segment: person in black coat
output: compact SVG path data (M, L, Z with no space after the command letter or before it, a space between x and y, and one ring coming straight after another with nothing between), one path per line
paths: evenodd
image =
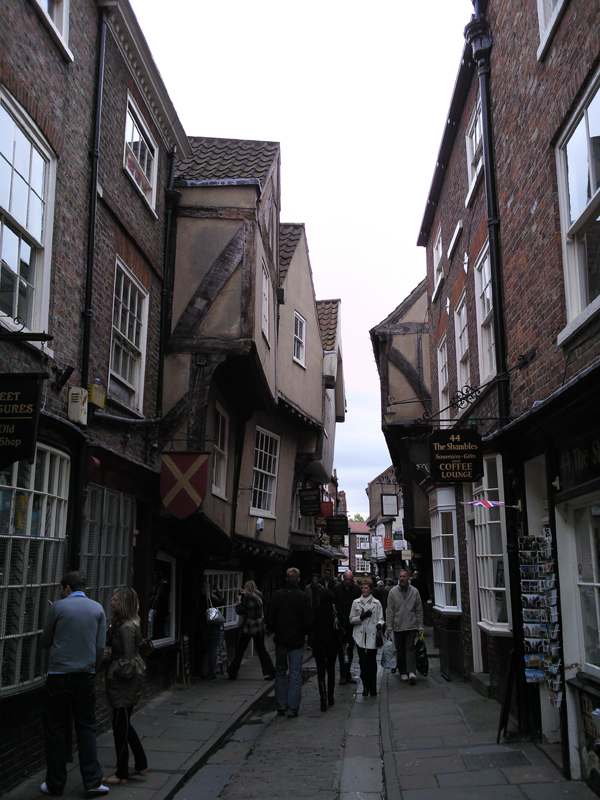
M337 585L337 581L333 578L332 574L332 570L330 567L326 567L324 571L324 576L319 579L319 583L326 589L333 591L336 585Z
M313 627L313 613L310 598L298 585L300 576L299 570L292 567L287 570L285 587L275 592L265 615L265 622L268 629L274 632L274 642L276 646L276 662L275 697L278 714L297 718L301 698L302 684L302 662L305 636Z
M349 621L349 617L353 601L361 596L361 589L354 583L353 572L349 569L345 571L342 583L337 585L334 590L334 601L342 635L342 643L339 651L340 673L340 685L357 683L356 679L352 676L350 671L354 650L353 627ZM348 660L344 661L346 652Z
M340 633L335 610L333 592L320 586L318 592L318 603L314 608L313 653L315 658L319 691L321 703L321 711L326 711L328 705L334 705L335 666L340 644Z

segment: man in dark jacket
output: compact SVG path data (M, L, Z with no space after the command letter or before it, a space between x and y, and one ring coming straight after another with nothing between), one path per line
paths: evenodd
M310 599L307 593L298 586L300 575L299 570L292 567L287 570L285 587L275 592L265 614L265 622L268 629L274 631L274 642L276 646L276 662L275 697L278 714L290 717L297 717L301 699L302 683L302 661L305 635L313 628L313 613Z
M340 685L357 683L356 679L352 676L350 671L354 648L353 627L349 620L349 616L353 601L361 596L361 589L354 583L352 570L348 569L344 574L342 583L337 585L334 590L335 603L338 620L342 630L343 642L339 652L340 674ZM345 652L349 661L345 662Z
M330 567L326 567L324 571L324 576L319 579L319 583L326 589L333 591L337 584L336 580L332 576L332 570Z

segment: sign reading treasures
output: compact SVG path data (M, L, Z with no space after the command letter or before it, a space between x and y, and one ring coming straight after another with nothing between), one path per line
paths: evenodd
M436 483L451 483L474 482L483 475L483 457L481 436L475 431L468 431L452 429L434 431L428 438L429 446L430 472L432 480Z
M21 374L0 374L0 470L24 458L33 464L35 456L42 382L49 376L44 373L25 373Z

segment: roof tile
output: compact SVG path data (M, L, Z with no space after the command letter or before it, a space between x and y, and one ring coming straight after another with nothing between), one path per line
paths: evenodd
M285 279L290 264L304 229L304 224L281 223L279 229L279 263L280 275L281 281Z
M341 300L336 299L334 300L323 300L317 301L317 308L321 337L324 351L329 352L335 351L337 342L338 313Z
M177 166L177 178L183 180L223 180L258 179L264 188L274 161L278 158L280 146L278 142L271 142L201 137L190 137L189 141L193 151L191 156L182 160Z

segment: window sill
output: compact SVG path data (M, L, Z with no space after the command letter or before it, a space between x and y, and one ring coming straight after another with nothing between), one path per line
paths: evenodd
M47 28L50 36L56 45L64 60L68 63L74 62L74 57L58 29L48 14L44 9L38 0L33 0L33 6L45 27Z
M432 303L436 301L438 297L444 282L444 276L442 275L436 285L433 292L431 300Z
M588 305L577 317L567 324L563 330L557 335L557 346L563 346L589 322L600 312L600 295Z
M128 405L121 400L116 397L109 392L107 392L106 399L110 401L111 403L128 412L135 416L136 418L143 419L145 415L135 408Z
M477 623L481 629L486 631L489 635L493 635L507 637L512 637L513 633L511 629L510 630L507 623L497 623L495 624L481 621Z
M212 487L212 495L226 502L227 502L227 495L222 492L214 487Z
M462 615L462 611L460 608L452 607L446 607L442 606L434 605L433 610L445 616L457 616Z
M541 61L544 59L553 39L555 33L559 25L560 20L568 2L568 0L559 0L553 12L542 37L537 52L537 60Z
M155 649L161 649L165 648L170 647L176 644L174 637L170 637L165 639L157 640L152 640Z
M307 369L306 365L299 360L297 358L293 357L293 362L297 365L305 370Z
M250 516L261 517L274 520L277 519L275 515L268 511L251 508L248 512Z
M144 202L147 208L154 218L158 221L158 216L156 212L152 203L148 199L138 185L125 165L123 167L123 171L133 186Z

